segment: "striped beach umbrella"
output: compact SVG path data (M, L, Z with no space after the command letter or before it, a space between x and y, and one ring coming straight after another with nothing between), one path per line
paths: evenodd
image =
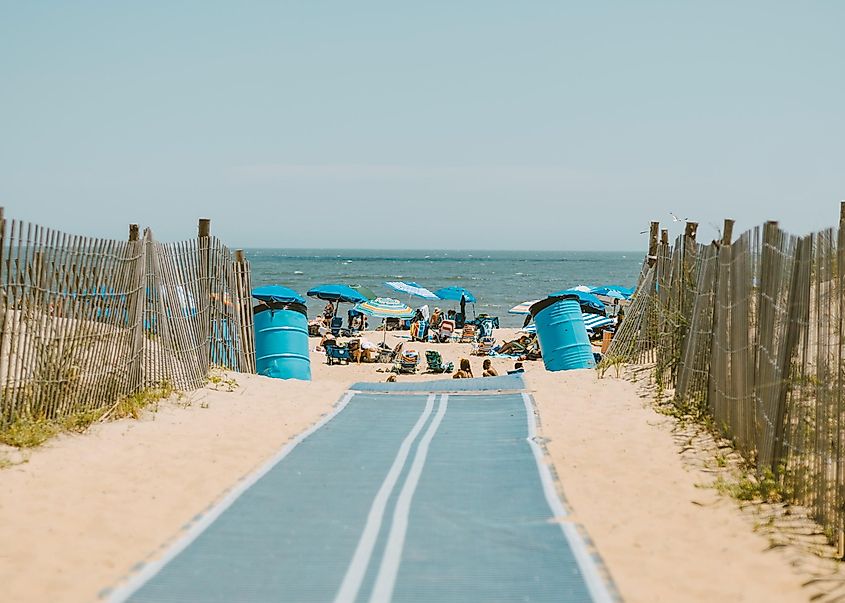
M391 281L393 282L385 282L385 285L397 291L430 300L436 300L440 299L435 293L417 283L413 282Z
M414 316L414 310L409 306L396 299L379 297L372 300L361 302L355 305L353 309L367 315L378 318L410 318Z
M385 319L388 318L395 318L400 319L413 317L415 312L411 307L398 300L391 298L382 298L377 298L356 304L353 309L372 317ZM383 344L386 339L386 329L384 327ZM385 326L383 321L383 327Z
M531 300L523 302L515 306L509 310L509 313L514 314L520 314L525 315L530 314L530 307L534 304L541 300L538 299L536 300Z

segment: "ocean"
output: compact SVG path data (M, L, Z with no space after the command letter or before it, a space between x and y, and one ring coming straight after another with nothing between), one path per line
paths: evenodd
M471 290L476 297L475 312L499 316L501 326L517 327L522 325L523 316L507 314L510 308L523 301L541 298L552 292L579 285L595 286L609 284L634 287L644 258L644 252L475 251L368 250L356 249L246 249L244 250L251 264L253 286L276 284L287 286L303 294L313 286L329 283L361 284L371 288L376 294L396 298L409 304L408 296L389 289L383 282L391 280L414 281L431 290L449 286L461 286ZM411 298L410 305L417 306L427 303L447 309L456 306L455 302L430 303L418 298ZM324 302L308 297L309 317L323 309ZM472 304L467 304L467 315L473 316Z

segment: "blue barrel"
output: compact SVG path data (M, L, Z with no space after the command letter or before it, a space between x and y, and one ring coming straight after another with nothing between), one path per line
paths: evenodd
M255 334L256 370L258 374L274 378L289 379L311 380L307 319L304 304L279 304L271 302L265 302L255 307L254 322Z
M542 356L546 369L550 371L590 368L595 368L595 361L578 300L574 297L564 296L562 297L550 297L532 305L530 311L534 319Z

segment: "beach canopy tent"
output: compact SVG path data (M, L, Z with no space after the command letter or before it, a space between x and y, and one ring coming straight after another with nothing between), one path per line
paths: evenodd
M354 306L353 310L371 317L384 319L389 318L405 319L413 317L415 312L411 307L398 300L391 298L383 298L379 297L374 299L361 302ZM386 327L384 330L383 343L386 339Z
M509 313L514 314L526 315L530 314L530 307L534 304L541 300L538 299L536 300L531 300L523 302L513 307L509 311Z
M295 291L286 287L279 285L268 285L255 288L252 291L252 297L260 301L282 303L296 303L304 305L307 301Z
M634 294L634 289L617 285L603 285L603 286L592 287L591 293L617 299L628 299Z
M429 300L436 300L440 299L435 293L417 283L413 282L391 281L384 284L397 291Z
M434 293L439 299L453 301L460 301L463 296L467 303L476 303L476 298L470 291L462 287L452 286L436 290Z
M575 289L567 289L550 294L549 297L556 297L571 296L576 298L583 309L586 308L591 310L594 312L604 314L606 305L593 294Z

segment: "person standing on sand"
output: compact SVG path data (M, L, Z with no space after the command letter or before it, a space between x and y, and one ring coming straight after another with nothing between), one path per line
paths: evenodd
M495 368L492 367L492 361L488 358L483 361L483 377L491 377L498 376L498 373Z
M454 379L467 378L473 378L473 376L469 360L465 358L460 360L460 368L453 376Z
M323 315L326 319L329 324L334 315L334 306L331 301L328 300L323 312Z

